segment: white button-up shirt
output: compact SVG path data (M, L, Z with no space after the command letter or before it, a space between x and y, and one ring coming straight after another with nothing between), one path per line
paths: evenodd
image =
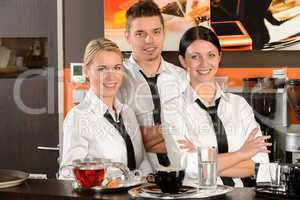
M83 101L78 105L71 109L64 120L63 133L63 150L61 166L70 165L74 159L89 157L94 157L107 158L115 162L121 162L127 165L127 154L126 143L116 128L104 117L104 113L108 110L108 106L98 97L95 94L92 90L89 90ZM150 164L146 156L138 123L137 122L135 114L127 105L122 104L115 98L114 106L118 117L121 114L124 124L133 144L136 162L136 168L142 170L144 176L152 171Z
M140 72L142 69L135 61L132 55L124 62L125 68L125 75L121 89L119 91L119 99L126 104L128 104L135 112L139 125L145 127L149 127L154 126L154 122L153 115L154 106L150 89L147 82L143 76ZM176 80L180 86L182 92L187 85L186 76L186 72L181 68L165 61L161 57L161 62L159 70L157 73L161 75L158 76L157 84L158 88L161 85L166 84L166 80L160 77L164 74L169 75L165 77L171 77L172 80ZM147 153L151 162L153 168L159 168L160 166L158 162L156 154L152 153Z
M195 101L198 97L200 99L191 86L188 86L183 93L176 89L175 82L173 85L174 91L169 94L169 90L164 89L160 89L160 94L165 97L162 100L162 122L164 130L163 132L169 157L172 164L186 168L186 175L190 178L197 178L198 174L197 153L188 153L184 150L180 149L177 140L187 138L196 146L213 146L217 147L217 142L215 133L211 118L207 111L203 110ZM224 93L217 84L217 90L215 100L221 96L221 99L218 108L218 115L223 124L226 132L228 144L228 151L233 152L240 149L253 129L259 127L259 126L254 117L254 114L252 109L243 97L230 93ZM264 153L258 153L251 159L256 163L264 163L269 162L268 154ZM233 178L236 187L243 186L242 181L238 178ZM221 178L218 178L218 183L222 184ZM262 135L260 129L256 135Z

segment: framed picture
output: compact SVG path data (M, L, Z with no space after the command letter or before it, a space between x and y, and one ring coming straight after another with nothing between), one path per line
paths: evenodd
M178 49L179 41L182 35L186 30L192 26L198 25L202 25L209 26L210 16L210 0L153 0L159 7L162 13L164 19L166 31L166 38L164 46L164 51L177 51ZM104 32L105 36L118 44L122 51L128 51L130 50L128 45L124 38L125 27L126 19L126 12L128 8L132 5L138 1L136 0L104 0L104 24L105 30Z
M211 21L213 28L215 23L216 32L222 35L222 39L221 42L225 40L225 49L230 50L300 50L300 0L211 0ZM248 39L252 40L249 47ZM241 36L240 32L244 32ZM248 37L247 41L244 40Z

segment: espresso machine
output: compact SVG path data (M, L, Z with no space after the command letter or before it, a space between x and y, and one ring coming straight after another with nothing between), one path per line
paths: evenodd
M285 180L288 185L287 190L287 195L290 197L295 197L300 198L300 80L288 80L286 83L287 97L289 113L289 116L295 116L297 124L290 119L289 121L293 123L291 123L285 128L283 128L283 132L285 136L285 150L286 152L285 163L286 168L284 173L286 174Z
M252 107L257 121L260 125L261 129L263 135L271 135L270 141L273 145L267 148L272 152L269 154L270 162L280 162L282 169L285 183L287 185L286 190L271 190L271 194L275 191L276 195L281 194L285 197L298 197L295 199L300 199L300 124L290 124L289 116L292 111L300 123L300 80L289 80L287 81L269 77L255 77L253 78L244 78L243 80L244 86L242 91L229 91L243 96Z
M272 152L269 155L269 157L271 162L277 161L282 162L287 162L287 154L285 150L285 130L288 125L288 121L287 90L285 86L285 82L281 79L269 77L255 77L251 78L243 78L243 88L240 95L244 97L252 108L257 122L259 123L263 135L270 135L271 137L270 141L273 145L267 148Z
M294 115L298 121L298 124L291 124L287 127L286 131L285 148L289 155L289 161L292 163L300 163L300 80L289 80L286 85L287 89L288 103L289 107L290 115Z

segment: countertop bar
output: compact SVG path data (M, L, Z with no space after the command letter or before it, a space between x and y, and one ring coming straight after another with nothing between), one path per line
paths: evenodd
M52 179L44 180L40 180L28 179L25 183L18 186L8 188L4 188L0 189L0 199L3 200L64 200L68 200L72 199L76 200L93 199L126 200L131 198L129 196L126 192L121 193L107 194L88 194L90 193L79 194L73 191L70 181L65 181ZM262 200L266 198L264 198L255 196L255 191L250 188L235 188L231 193L226 194L225 198L220 199L235 200L242 200L240 199L249 200Z
M125 200L129 199L127 193L116 193L107 195L87 193L79 194L73 191L70 181L66 181L53 179L42 180L36 179L28 179L25 183L18 186L0 189L0 199L3 200L71 200L100 199Z

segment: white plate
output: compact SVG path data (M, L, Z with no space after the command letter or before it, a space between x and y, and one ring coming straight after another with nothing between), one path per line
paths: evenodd
M29 174L21 171L13 170L4 169L0 169L0 188L5 188L9 187L16 186L24 182L29 176Z
M216 189L214 190L205 190L201 189L197 190L198 191L194 193L176 196L168 194L157 196L159 195L149 193L144 191L143 187L147 187L147 185L146 185L138 187L134 188L133 188L128 191L129 195L134 198L140 198L159 199L187 199L204 198L220 196L224 195L227 193L232 191L234 189L233 188L228 186L218 185Z

